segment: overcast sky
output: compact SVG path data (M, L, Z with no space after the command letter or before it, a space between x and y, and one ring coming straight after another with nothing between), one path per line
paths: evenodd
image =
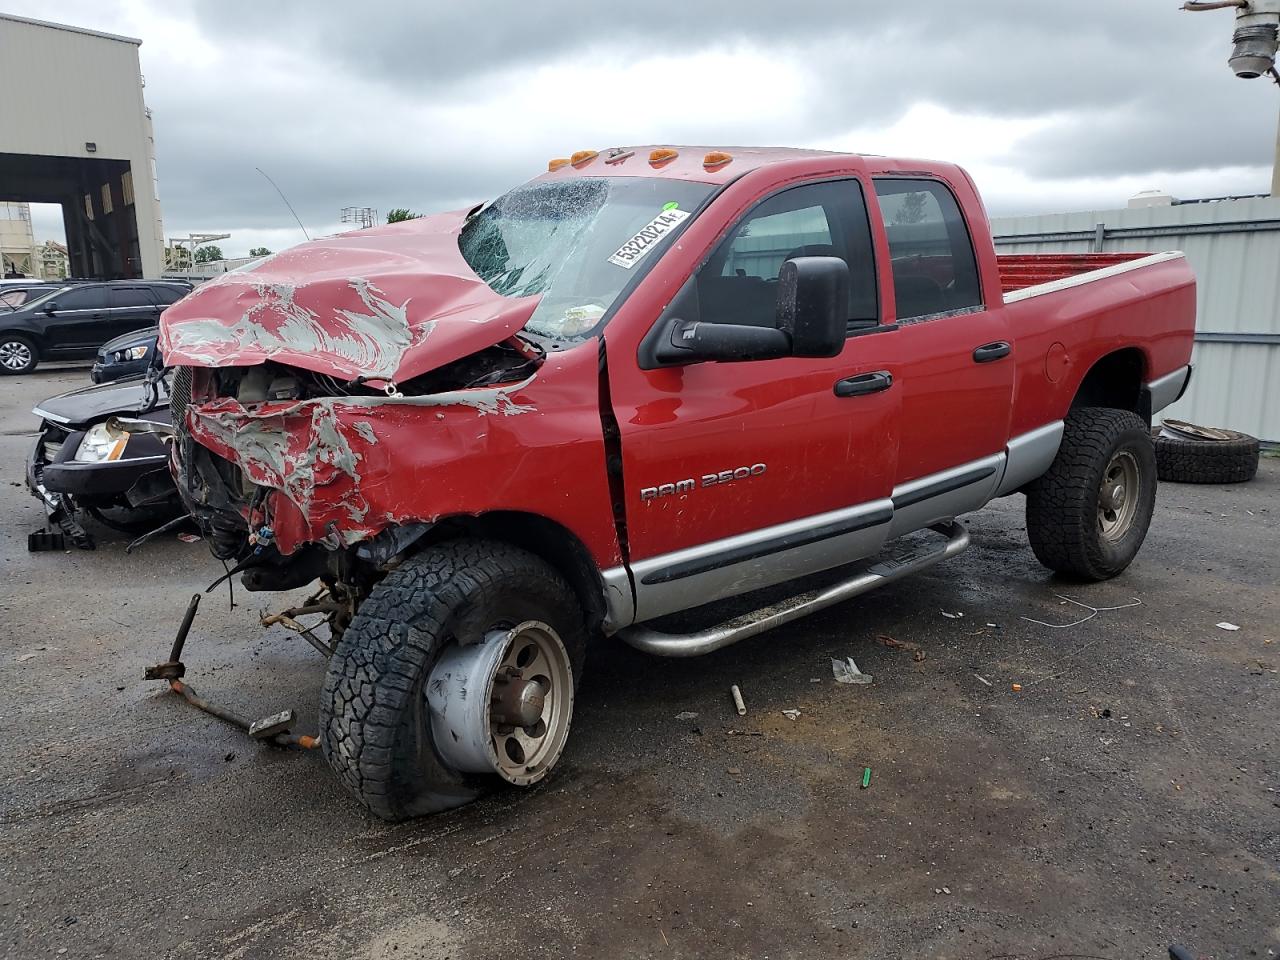
M1232 29L1230 12L1184 14L1175 0L838 0L789 4L768 0L646 2L350 3L280 0L48 1L0 0L7 12L139 37L148 104L153 111L164 223L170 237L200 230L233 233L221 246L232 257L260 244L279 250L303 239L289 212L255 166L272 174L313 234L337 231L341 206L447 210L491 197L545 169L547 159L581 149L635 143L794 145L958 161L971 169L993 215L1117 207L1138 190L1158 187L1183 198L1265 192L1269 187L1280 93L1270 82L1236 80L1226 65Z

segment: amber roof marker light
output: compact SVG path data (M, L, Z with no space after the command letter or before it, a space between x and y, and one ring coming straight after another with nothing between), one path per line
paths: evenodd
M547 168L548 172L553 172L560 169L565 166L569 165L571 161L569 158L554 158L548 162Z
M660 148L652 151L649 156L649 163L654 166L659 166L674 160L678 155L678 151L668 148Z
M703 165L707 170L717 169L726 165L733 159L731 155L722 151L713 151L708 153L704 156Z
M575 167L583 166L589 163L598 156L598 152L593 150L582 150L574 153L570 159L571 164Z

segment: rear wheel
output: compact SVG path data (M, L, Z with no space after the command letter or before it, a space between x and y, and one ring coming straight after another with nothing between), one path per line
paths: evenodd
M372 591L342 635L329 666L321 702L321 741L324 753L349 792L380 818L397 820L459 806L502 781L523 786L541 781L559 759L570 729L575 681L581 672L586 633L581 610L570 587L557 572L536 556L504 543L460 539L427 548L388 574Z
M12 375L29 373L35 369L39 361L39 352L34 342L24 335L11 333L0 335L0 374Z
M1150 436L1143 421L1133 412L1107 408L1077 408L1068 415L1061 447L1050 469L1027 488L1027 531L1034 552L1040 563L1057 572L1093 581L1115 577L1133 561L1145 538L1154 508L1156 491L1156 464Z

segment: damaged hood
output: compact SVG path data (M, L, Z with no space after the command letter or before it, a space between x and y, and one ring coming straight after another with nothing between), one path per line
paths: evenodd
M145 405L146 395L143 377L133 377L106 384L89 386L46 399L32 410L35 415L63 426L78 429L113 415L137 416ZM158 408L167 409L169 401L166 382L160 380L157 385L159 396Z
M159 345L167 364L199 366L249 366L272 360L344 379L402 382L500 342L524 327L539 298L506 298L496 293L470 269L460 251L457 238L467 216L464 210L308 242L203 284L162 314Z

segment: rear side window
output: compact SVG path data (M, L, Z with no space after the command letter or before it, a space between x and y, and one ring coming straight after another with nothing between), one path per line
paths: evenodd
M112 287L110 291L110 305L114 308L135 308L147 306L154 306L155 302L147 288L139 287Z
M55 302L59 310L100 309L104 307L105 291L97 287L76 287L64 290L55 295L50 302Z
M174 303L183 297L187 291L176 287L160 286L149 288L152 295L158 300L161 305L168 305Z
M876 179L874 183L887 233L899 320L916 319L981 306L982 299L973 245L958 204L950 189L939 181L908 179Z
M853 328L876 324L878 317L878 300L870 229L861 185L854 179L810 184L792 188L765 199L734 226L697 275L699 317L702 321L772 327L776 322L777 281L783 262L798 257L817 256L838 257L848 263L850 274L849 324Z

